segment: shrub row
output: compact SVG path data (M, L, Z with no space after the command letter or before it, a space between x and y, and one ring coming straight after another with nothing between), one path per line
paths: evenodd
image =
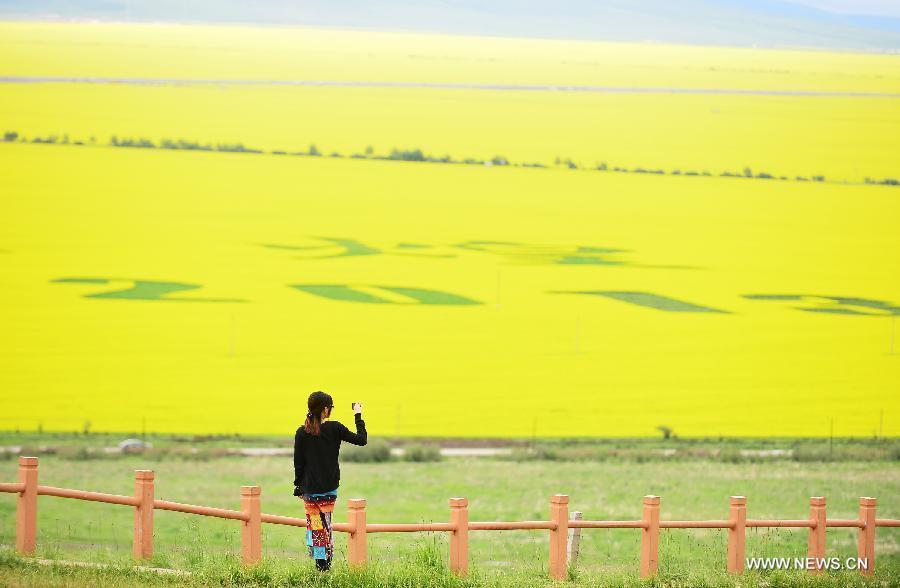
M411 149L392 149L388 155L376 155L372 147L367 147L364 153L356 153L346 156L336 151L329 153L328 157L339 158L389 160L489 166L513 166L535 168L548 167L540 163L514 163L499 155L487 160L475 158L453 159L450 155L438 156L429 155L419 148ZM726 171L716 174L704 171L674 169L670 171L650 168L609 166L605 161L591 168L600 171L645 174L699 176L712 176L806 182L826 182L825 175L796 176L792 178L785 175L778 176L765 172L755 172L746 166L742 171ZM109 145L113 147L231 152L246 153L268 153L264 150L246 147L241 143L205 144L194 141L163 139L158 144L147 138L121 138L112 135ZM69 135L27 138L14 131L5 131L2 142L20 142L85 145L82 140L69 141ZM314 157L327 156L312 143L305 151L270 150L269 154ZM894 178L877 179L866 177L863 183L893 186L900 186L900 181ZM569 169L583 169L580 165L570 158L564 159L557 157L554 164ZM96 145L96 140L92 137L90 143Z
M402 456L392 456L389 444L383 440L372 440L364 447L360 447L349 445L342 448L342 459L349 462L368 463L388 462L393 460L415 462L433 462L441 460L440 447L433 445L411 445L404 447Z
M547 445L537 445L530 448L516 448L510 455L501 458L516 461L608 461L649 462L691 460L707 460L728 463L743 463L781 461L810 462L879 462L883 461L894 462L900 461L900 444L893 443L886 446L812 447L806 445L790 448L785 453L772 453L744 450L733 447L719 448L673 449L645 449L586 446L559 447Z

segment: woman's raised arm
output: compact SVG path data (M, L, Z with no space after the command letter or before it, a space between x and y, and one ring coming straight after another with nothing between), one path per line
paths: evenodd
M356 433L351 432L347 427L341 424L340 429L340 436L342 441L345 441L358 446L365 446L367 443L367 433L364 421L362 418L361 412L355 412L355 419Z

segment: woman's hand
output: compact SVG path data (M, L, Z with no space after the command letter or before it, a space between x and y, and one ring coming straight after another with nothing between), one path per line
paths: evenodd
M352 409L354 414L361 414L362 410L362 404L358 402L354 402L353 404L352 402Z

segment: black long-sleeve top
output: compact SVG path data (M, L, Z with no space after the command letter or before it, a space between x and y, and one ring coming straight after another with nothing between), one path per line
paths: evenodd
M319 436L308 434L303 425L297 429L294 442L294 495L310 494L330 492L339 488L340 472L338 460L341 441L345 441L363 447L367 442L367 434L361 414L355 414L356 433L351 432L346 426L336 421L326 421L321 424Z

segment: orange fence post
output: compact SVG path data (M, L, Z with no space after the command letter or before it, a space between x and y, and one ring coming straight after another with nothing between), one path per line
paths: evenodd
M814 522L815 526L809 528L808 543L808 558L812 558L813 562L813 568L808 570L811 573L822 573L822 564L825 557L826 533L826 501L825 497L810 497L810 519Z
M569 496L557 494L551 497L550 520L556 524L556 528L550 530L550 547L549 570L551 578L561 580L566 579L567 567L568 521L568 508Z
M37 497L38 475L38 457L23 457L19 456L19 483L24 484L24 490L18 495L16 517L16 549L19 554L30 555L34 553L36 545L37 523Z
M647 578L655 575L658 570L659 520L660 496L648 495L643 497L643 522L646 526L642 529L641 538L640 577Z
M864 575L870 575L874 574L875 554L876 509L877 499L870 497L860 497L860 510L859 519L863 526L860 528L858 538L858 558L865 561L860 563L860 572Z
M742 574L744 570L745 556L746 526L746 497L742 496L730 496L729 521L731 525L728 531L727 564L727 569L729 573Z
M366 499L350 499L348 502L348 520L351 530L349 534L348 545L348 562L350 566L358 567L366 565L367 557L367 545L366 514L365 510L366 504Z
M257 486L241 486L241 511L248 516L247 520L242 521L241 543L242 547L242 564L251 565L259 562L261 558L261 488Z
M135 470L135 497L138 502L135 508L134 519L133 557L139 560L152 558L153 550L154 493L154 472L150 470Z
M469 501L465 498L451 498L449 502L451 509L450 523L456 528L451 532L450 543L450 569L459 576L466 576L468 573L468 524L469 518L467 506Z

